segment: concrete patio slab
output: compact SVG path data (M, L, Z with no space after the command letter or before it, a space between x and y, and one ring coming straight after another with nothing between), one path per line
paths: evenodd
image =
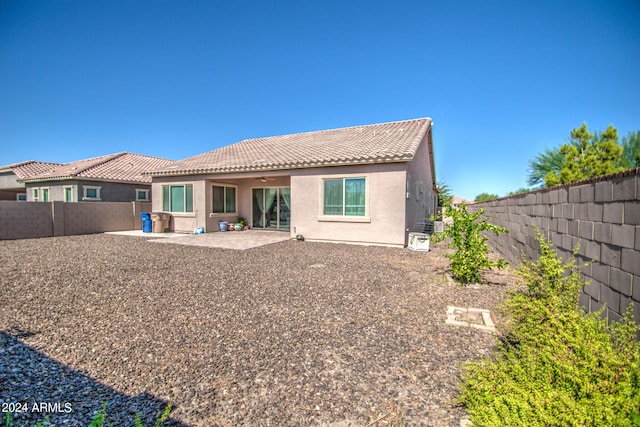
M121 231L105 232L104 234L122 235L129 236L151 238L155 239L158 238L174 238L190 236L190 234L186 233L176 233L172 232L162 233L148 233L141 230L124 230L126 231Z
M284 231L260 230L254 230L226 232L216 232L194 235L196 234L172 233L144 233L135 229L135 231L119 232L113 232L109 234L117 234L135 236L147 237L149 242L178 244L195 246L212 247L227 249L244 250L284 241L291 239L290 234Z

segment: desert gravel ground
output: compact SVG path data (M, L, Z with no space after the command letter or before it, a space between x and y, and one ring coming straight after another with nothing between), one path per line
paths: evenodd
M167 426L270 425L328 425L332 426L403 425L459 426L464 410L454 405L462 362L476 359L488 353L495 338L489 333L444 324L447 305L494 309L514 282L510 271L487 274L487 283L463 287L451 282L441 244L426 254L405 249L289 241L243 251L151 243L142 238L100 234L0 242L0 404L7 410L9 404L25 404L15 417L19 424L50 418L53 425L84 426L105 401L109 422L129 427L137 411L148 426L169 400L176 406Z

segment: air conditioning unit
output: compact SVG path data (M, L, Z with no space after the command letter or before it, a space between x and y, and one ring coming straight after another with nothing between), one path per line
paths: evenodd
M430 235L423 233L419 233L411 232L409 234L409 238L408 249L415 251L429 251L430 243Z

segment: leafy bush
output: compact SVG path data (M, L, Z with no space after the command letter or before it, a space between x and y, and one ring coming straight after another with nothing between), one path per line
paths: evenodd
M454 278L464 284L481 281L480 270L489 269L494 267L503 268L507 265L505 260L492 261L488 259L489 248L486 242L488 238L481 232L490 231L499 234L508 230L489 223L485 220L478 221L485 211L482 209L475 213L469 213L465 204L457 208L448 204L445 208L445 215L453 219L453 223L447 226L443 233L434 237L435 242L448 238L447 247L455 249L454 253L444 255L451 260L450 265Z
M574 260L564 263L558 258L548 242L539 234L540 256L537 262L524 261L519 271L527 286L526 290L512 294L503 307L508 320L495 353L489 358L466 365L460 400L466 407L474 426L640 426L640 344L635 339L638 328L634 323L631 305L621 321L609 323L601 317L602 312L586 314L578 306L579 289L584 285Z

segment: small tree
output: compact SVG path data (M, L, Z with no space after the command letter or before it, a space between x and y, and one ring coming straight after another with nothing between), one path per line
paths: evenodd
M559 176L560 172L564 166L566 158L559 152L560 147L552 149L547 148L544 152L539 154L533 159L529 161L528 180L528 185L536 187L542 187L547 186L547 175L552 176Z
M444 206L452 201L453 197L453 194L451 189L446 183L442 181L437 181L438 197L438 206Z
M436 241L448 238L447 247L455 249L454 253L444 255L451 260L451 267L454 278L464 284L481 281L480 270L489 269L494 267L503 268L507 265L507 261L501 258L497 261L492 261L488 259L489 248L486 242L488 238L481 232L490 231L499 234L508 230L489 223L485 220L478 220L485 213L482 209L475 213L469 213L465 204L456 209L449 204L445 208L445 215L453 218L453 224L447 226L444 232L436 237Z
M622 161L623 148L618 142L617 129L610 125L603 133L590 134L585 122L580 128L576 128L571 131L569 143L560 146L559 152L565 159L562 169L558 172L554 170L545 175L545 183L548 188L561 183L566 184L612 173L617 172L623 169L620 165Z
M640 130L635 132L629 132L628 136L623 137L622 144L623 150L622 157L620 165L625 169L629 169L636 168L640 167Z

